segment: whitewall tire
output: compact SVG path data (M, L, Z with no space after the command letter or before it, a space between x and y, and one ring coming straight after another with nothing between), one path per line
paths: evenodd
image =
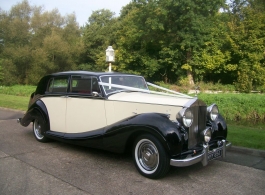
M168 154L166 153L164 148L157 138L152 135L148 134L147 134L139 136L136 140L135 139L133 150L133 154L134 162L138 171L143 175L146 177L156 179L154 178L159 178L163 176L168 172L169 168L170 167Z

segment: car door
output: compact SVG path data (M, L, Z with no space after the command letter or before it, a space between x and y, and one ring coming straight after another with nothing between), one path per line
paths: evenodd
M41 99L44 103L48 111L49 118L50 122L50 130L52 131L64 133L66 132L65 122L66 110L67 91L68 87L68 76L58 76L51 78L48 84L47 89L45 93L45 96Z
M96 92L100 93L100 90L98 84L97 78L92 76L82 75L71 76L71 83L69 95L67 99L66 123L66 127L67 133L89 133L85 135L94 134L100 134L103 130L106 125L106 123L104 99L100 97L94 97L91 92Z

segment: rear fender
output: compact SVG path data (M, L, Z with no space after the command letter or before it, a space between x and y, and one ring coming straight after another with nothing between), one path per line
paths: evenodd
M46 107L44 103L40 99L33 103L25 114L23 118L20 120L20 124L25 127L26 127L32 122L36 119L37 116L43 117L42 118L47 126L47 129L50 129L50 125L48 112Z

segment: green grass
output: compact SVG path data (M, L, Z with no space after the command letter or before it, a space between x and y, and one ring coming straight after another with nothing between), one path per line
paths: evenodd
M24 85L16 85L12 86L0 86L0 107L2 107L26 111L28 106L30 95L36 90L36 86Z
M256 149L265 150L265 125L260 125L249 127L241 125L235 124L228 124L228 135L227 139L235 146L239 146L248 148L252 148Z
M12 86L0 86L0 94L13 95L20 96L24 96L29 97L31 94L32 93L36 90L36 86L24 85L16 85Z
M27 110L28 105L29 101L29 97L19 96L10 95L0 94L0 107L2 107L14 109L25 111Z

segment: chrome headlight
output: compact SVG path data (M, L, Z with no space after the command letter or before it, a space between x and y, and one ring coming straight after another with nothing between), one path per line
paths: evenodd
M179 112L177 116L177 120L186 127L190 127L192 125L193 121L193 114L189 108L185 108L183 109Z
M219 112L218 106L215 104L210 105L212 106L207 107L207 114L209 119L213 121L215 121L218 116Z
M212 135L211 128L208 128L202 132L203 138L206 144L207 143L210 141Z

